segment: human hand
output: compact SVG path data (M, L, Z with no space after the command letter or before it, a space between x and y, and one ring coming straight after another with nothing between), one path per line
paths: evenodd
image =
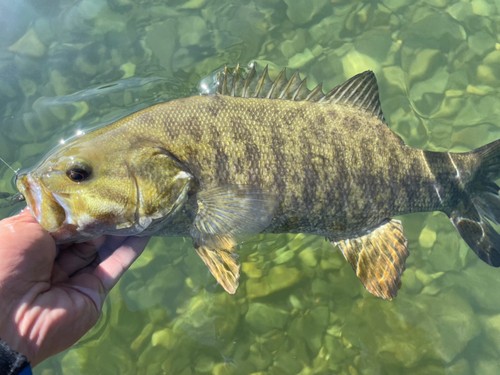
M25 355L33 367L45 359L62 351L74 344L97 322L105 297L122 275L144 250L149 238L104 236L92 241L68 246L57 255L55 242L26 209L19 215L0 221L0 337L13 349ZM99 263L98 249L100 254L107 251L110 255Z

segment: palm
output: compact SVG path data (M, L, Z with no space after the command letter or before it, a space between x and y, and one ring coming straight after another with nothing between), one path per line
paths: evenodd
M140 254L147 242L148 238L104 237L87 243L71 245L57 255L56 245L50 235L34 220L28 210L20 215L0 222L0 257L3 263L0 273L0 296L4 307L0 313L0 337L5 339L14 348L28 357L35 365L44 359L69 347L85 334L97 321L105 296L123 273ZM101 262L98 261L98 250L113 253Z

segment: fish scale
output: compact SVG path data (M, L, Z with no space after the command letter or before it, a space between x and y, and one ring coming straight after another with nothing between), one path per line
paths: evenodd
M104 234L178 236L191 237L195 249L220 284L230 293L236 293L240 268L236 253L237 245L261 232L284 233L305 233L325 236L340 248L367 290L380 297L391 299L396 296L409 252L401 222L390 218L403 214L440 210L448 215L463 238L482 260L493 266L500 267L500 236L486 219L500 223L500 200L494 179L500 176L500 141L467 153L439 153L412 148L388 127L381 110L376 79L372 72L361 73L324 95L320 85L310 91L296 71L288 81L284 69L273 82L265 72L259 77L253 67L244 79L238 66L233 72L227 68L219 76L217 94L196 96L155 105L73 140L51 154L34 170L17 178L17 185L38 220L59 243L82 242Z
M422 191L419 186L427 186L435 180L431 171L425 168L425 161L419 151L406 146L391 130L376 118L365 118L350 108L306 102L292 102L267 99L247 99L224 96L203 96L192 98L192 103L184 102L178 104L171 102L154 110L170 114L165 122L166 134L154 134L166 148L176 155L199 180L201 189L228 184L257 184L277 191L280 196L280 206L275 221L284 223L289 231L305 230L309 233L325 234L325 229L333 221L341 221L355 232L366 229L388 217L413 212L432 210L437 204L437 197L428 190ZM191 117L199 117L203 119L198 126L202 126L206 133L196 143L192 134L202 130L193 130ZM306 218L312 225L294 228L286 222L298 216ZM184 123L176 112L186 112ZM404 186L400 180L409 181ZM367 220L365 227L360 223ZM375 203L377 210L372 210Z

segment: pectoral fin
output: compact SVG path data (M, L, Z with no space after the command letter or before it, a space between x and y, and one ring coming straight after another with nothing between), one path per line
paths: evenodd
M237 255L224 250L211 250L203 246L196 248L196 251L208 268L217 281L228 293L233 294L236 292L238 285L240 265L237 260Z
M271 223L277 204L277 199L276 195L265 189L258 187L238 185L232 185L205 190L197 194L196 199L198 206L198 210L192 225L191 233L195 246L205 246L211 249L218 248L229 249L263 231Z
M336 242L331 242L334 246L338 245L347 261L350 263L356 274L368 291L376 296L391 300L397 295L397 291L401 286L401 276L405 268L405 262L409 254L407 247L407 241L403 234L402 222L398 220L392 220L364 236Z
M252 186L233 185L204 190L196 195L197 211L190 231L195 249L217 280L227 292L234 294L238 286L239 272L240 265L237 261L237 256L234 252L237 245L263 231L271 223L278 201L277 196L272 192L262 188Z

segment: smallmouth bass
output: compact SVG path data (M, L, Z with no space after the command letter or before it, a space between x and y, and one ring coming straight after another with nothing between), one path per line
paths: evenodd
M339 247L367 290L377 296L390 299L396 296L409 252L401 223L391 217L416 212L442 211L448 215L462 237L483 261L495 267L500 266L500 236L485 218L500 224L499 187L493 181L500 176L500 140L467 153L443 153L420 150L408 146L388 127L382 114L375 75L369 71L361 73L324 95L320 85L310 92L297 72L288 80L284 71L272 82L265 71L259 77L253 68L244 79L238 69L232 75L227 69L219 77L218 94L184 98L152 106L73 140L53 152L35 170L17 177L16 184L36 218L58 243L83 242L104 234L148 236L191 236L195 249L217 280L228 293L236 293L240 268L235 251L238 244L259 233L306 233L324 236Z

